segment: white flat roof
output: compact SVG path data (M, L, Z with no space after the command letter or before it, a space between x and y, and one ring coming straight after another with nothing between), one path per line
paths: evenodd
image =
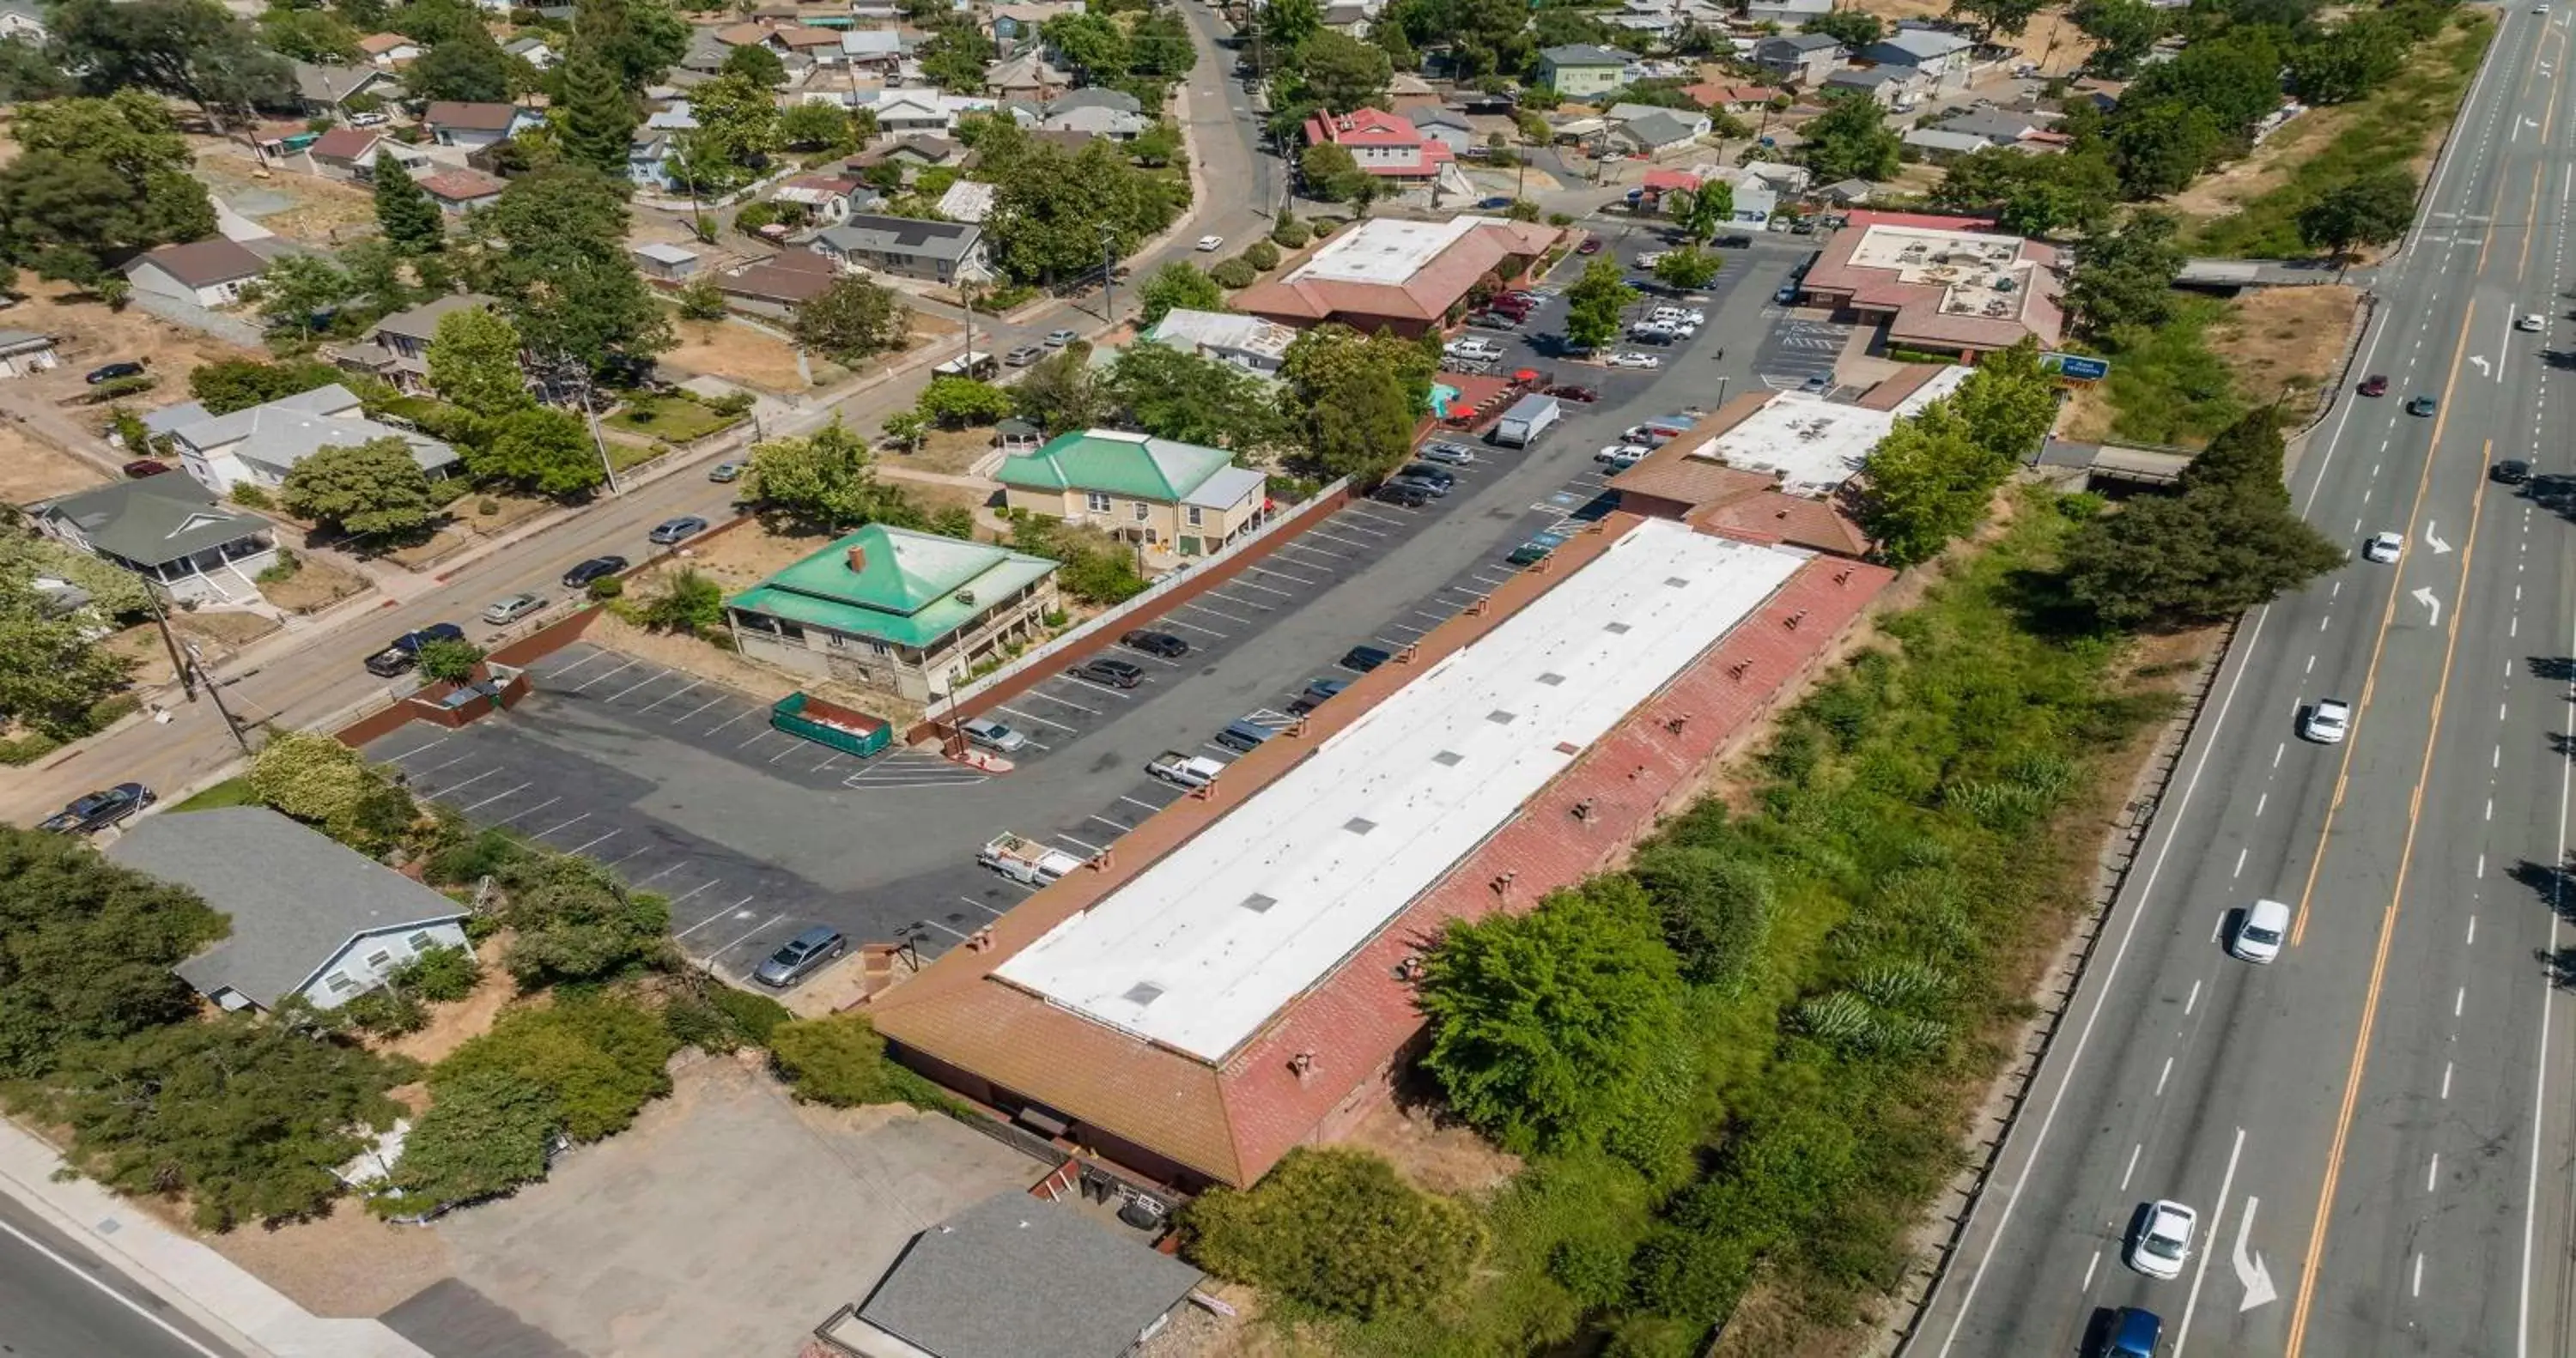
M1373 218L1333 239L1288 276L1289 281L1326 280L1402 285L1447 248L1477 228L1490 225L1511 225L1507 220L1487 216L1465 215L1437 224L1393 218Z
M1823 396L1800 392L1775 393L1767 403L1726 432L1689 454L1749 470L1778 472L1784 477L1783 489L1793 494L1822 495L1859 472L1867 456L1901 419L1955 390L1973 370L1956 365L1945 368L1889 411L1827 401Z
M1305 760L1085 912L1064 920L994 974L1072 1011L1212 1063L1220 1061L1387 924L1589 746L1735 626L1789 578L1806 554L1703 535L1673 521L1647 520L1475 643L1437 663L1330 738Z

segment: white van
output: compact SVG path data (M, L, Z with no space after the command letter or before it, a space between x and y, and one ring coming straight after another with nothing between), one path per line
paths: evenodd
M2291 926L2292 912L2288 904L2261 898L2244 911L2228 949L2237 957L2252 963L2267 964L2277 960Z

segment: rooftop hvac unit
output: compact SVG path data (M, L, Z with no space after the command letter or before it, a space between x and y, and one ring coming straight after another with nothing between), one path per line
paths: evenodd
M972 606L976 603L976 596L972 590L961 590L956 593L955 598L961 605Z

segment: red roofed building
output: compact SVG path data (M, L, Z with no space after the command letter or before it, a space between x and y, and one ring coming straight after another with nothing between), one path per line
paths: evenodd
M1405 116L1364 106L1348 114L1335 115L1320 111L1305 120L1305 137L1309 145L1331 142L1349 151L1360 170L1385 178L1413 181L1431 181L1455 156L1449 145L1427 136Z
M1337 320L1371 334L1383 326L1407 337L1445 328L1464 308L1470 289L1489 274L1507 285L1517 281L1564 234L1557 228L1490 217L1463 216L1441 224L1377 217L1345 230L1288 273L1240 291L1229 300L1234 310L1301 327Z
M1253 1184L1291 1148L1341 1137L1392 1089L1424 1027L1411 979L1421 954L1451 921L1526 910L1548 893L1610 866L1696 792L1701 775L1817 664L1891 576L1876 566L1746 544L1621 512L1588 529L1308 717L1229 766L1216 783L1152 816L1098 859L1035 895L874 1003L872 1018L898 1058L1025 1127L1169 1185Z
M1682 92L1706 111L1750 112L1760 110L1785 92L1765 85L1744 83L1711 83L1695 84L1683 87Z
M2008 348L2035 335L2043 347L2055 347L2064 332L2058 252L2047 244L1994 232L1992 219L1855 210L1801 282L1801 301L1831 306L1885 327L1888 346L1974 359L1975 354Z

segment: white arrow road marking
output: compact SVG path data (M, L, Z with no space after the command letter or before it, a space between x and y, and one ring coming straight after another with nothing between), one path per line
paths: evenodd
M2423 531L2423 536L2428 547L2436 554L2445 554L2452 550L2451 546L2437 535L2437 523L2428 520Z
M2233 1180L2245 1140L2245 1129L2235 1128L2235 1137L2223 1177L2215 1211L2208 1225L2207 1240L2213 1242L2210 1248L2203 1250L2189 1288L2180 1324L2173 1341L2172 1358L2183 1358L2200 1291L2205 1281L2210 1262L2215 1253L2214 1242L2222 1232L2225 1209L2232 1192Z
M2232 1261L2238 1280L2247 1292L2239 1312L2249 1311L2277 1300L2277 1293L2260 1254L2249 1251L2249 1239L2259 1201L2258 1197L2248 1196L2234 1246Z
M2427 626L2439 626L2441 602L2429 588L2420 587L2413 591L2412 596L2430 610L2431 615Z
M2468 359L2478 370L2482 376L2489 375L2491 371L2489 362L2483 355L2473 355Z

